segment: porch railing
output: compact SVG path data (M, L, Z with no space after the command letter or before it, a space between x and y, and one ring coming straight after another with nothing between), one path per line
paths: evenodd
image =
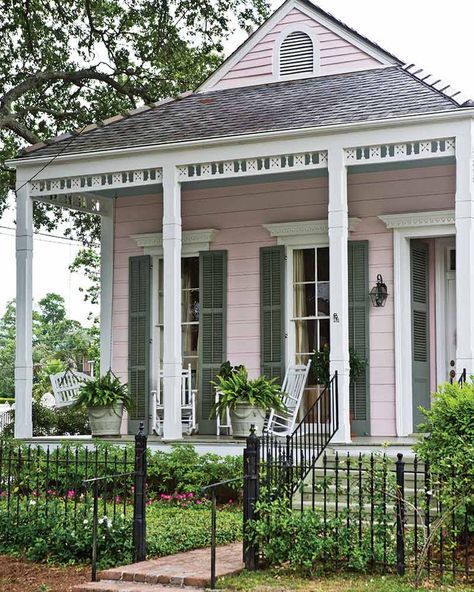
M265 479L268 490L281 494L283 486L289 494L294 494L325 450L339 427L338 388L338 376L336 372L308 410L295 429L292 434L283 439L264 433L260 439L260 452L262 464L265 468Z

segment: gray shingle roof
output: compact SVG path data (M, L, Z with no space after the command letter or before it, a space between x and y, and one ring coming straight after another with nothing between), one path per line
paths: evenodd
M248 134L369 121L452 110L460 107L451 99L414 77L399 66L246 87L192 94L89 131L72 139L63 139L28 153L22 158L73 154L154 145Z

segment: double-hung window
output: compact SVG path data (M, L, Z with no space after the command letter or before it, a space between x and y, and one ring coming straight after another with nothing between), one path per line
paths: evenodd
M199 335L199 311L200 303L199 280L199 257L196 256L192 257L184 257L181 261L181 286L182 346L183 368L187 368L191 363L193 378L193 387L197 384L198 363L199 359L198 349ZM163 259L159 260L159 288L158 292L159 308L159 314L158 325L160 336L160 365L162 365L163 359Z
M294 361L298 364L306 364L315 350L321 350L324 346L329 344L330 338L329 259L329 247L312 247L294 249L292 253L292 296L293 302L290 321L293 325L294 345ZM311 403L312 398L315 394L315 385L311 385L311 376L306 391L306 401L302 408Z

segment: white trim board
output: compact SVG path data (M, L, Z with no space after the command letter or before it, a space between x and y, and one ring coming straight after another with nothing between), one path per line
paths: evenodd
M182 256L197 256L200 251L208 251L210 243L212 242L217 232L215 229L200 229L202 230L182 231ZM135 240L138 246L144 248L144 254L154 256L163 257L163 233L158 233L135 234L130 236L131 239Z
M405 316L411 312L410 259L410 238L429 238L455 235L454 211L440 211L379 216L389 229L393 229L394 287L395 358L396 412L396 420L397 436L407 436L413 432L412 387L412 335L411 318L408 323Z
M264 224L263 227L270 232L271 236L277 238L277 245L298 246L306 246L310 247L324 245L328 245L328 222L325 218L324 220L315 220L291 222ZM359 223L361 218L349 218L349 231L354 231Z

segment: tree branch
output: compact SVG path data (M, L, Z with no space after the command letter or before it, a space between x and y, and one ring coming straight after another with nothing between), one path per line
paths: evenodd
M147 102L151 102L151 98L144 88L140 87L135 87L127 83L120 83L112 76L98 71L93 68L89 68L75 71L53 71L39 72L29 75L20 83L15 87L6 92L0 100L0 111L9 111L13 102L28 92L39 88L44 85L59 81L63 81L69 83L79 83L88 80L96 80L107 84L121 94L133 99L138 96Z
M35 133L28 129L25 125L21 123L17 120L11 115L5 116L0 116L0 128L7 129L13 132L20 137L24 139L27 143L34 144L40 142L41 140Z

